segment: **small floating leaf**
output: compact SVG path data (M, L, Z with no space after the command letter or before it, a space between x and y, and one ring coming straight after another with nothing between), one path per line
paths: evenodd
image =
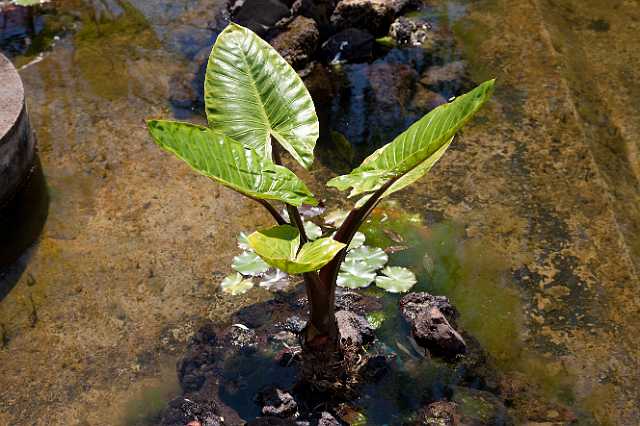
M253 276L259 275L267 271L269 267L258 255L252 252L247 251L233 258L232 268L238 272L244 275Z
M316 240L316 239L321 237L322 235L322 230L319 226L314 223L309 221L305 221L304 226L305 232L309 240Z
M366 240L366 235L361 232L356 232L353 237L351 242L349 245L348 249L351 250L355 249L363 245ZM335 237L335 231L331 236L332 238Z
M381 271L383 275L376 277L376 286L380 287L391 293L397 293L409 291L416 283L417 281L414 273L408 269L403 267L394 266L385 268Z
M350 250L355 249L361 246L365 243L366 237L363 233L359 232L356 232L350 244L349 243L349 248Z
M282 271L278 269L274 269L266 273L262 281L259 282L259 286L266 289L270 291L281 291L286 289L290 284L289 275Z
M237 240L237 244L240 249L246 251L253 251L250 246L248 242L247 235L245 232L242 232L238 235Z
M352 261L348 262L344 261L337 278L337 286L354 289L368 287L375 279L375 272L370 269L370 266L363 262L359 261Z
M381 248L363 245L349 251L345 258L345 262L353 261L358 262L358 261L363 262L369 267L371 272L378 270L385 266L388 261L388 256Z
M337 227L341 226L344 221L350 212L340 209L338 210L334 210L326 214L325 219L325 223Z
M245 279L241 274L236 272L236 273L229 275L225 277L220 286L223 292L233 295L239 295L245 293L252 288L254 284L251 279Z

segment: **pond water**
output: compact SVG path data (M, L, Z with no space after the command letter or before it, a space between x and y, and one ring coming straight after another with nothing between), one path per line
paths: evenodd
M398 214L396 234L404 235L408 249L392 255L392 263L409 267L419 275L418 289L449 296L461 313L460 323L491 355L498 369L515 384L514 415L521 421L563 423L557 410L532 408L529 394L570 408L581 424L635 425L640 417L640 281L640 166L637 147L640 139L640 56L637 52L640 4L632 1L560 0L508 1L433 0L420 14L432 25L434 41L430 48L383 49L375 62L313 68L307 79L324 126L312 171L301 175L327 204L347 205L323 184L330 177L348 170L431 108L491 77L499 79L494 101L462 133L428 179L396 195L388 208ZM152 117L176 117L201 122L201 65L223 23L219 17L224 3L198 0L67 0L28 10L0 13L0 48L21 71L49 197L48 217L39 240L14 264L0 269L0 424L150 425L167 400L180 392L173 366L200 319L226 322L240 308L269 300L273 295L259 287L242 296L224 297L216 289L237 252L235 237L240 232L269 224L269 218L255 205L195 174L159 151L148 137L143 120ZM392 318L381 326L384 343L399 350L407 360L431 369L397 334L403 325ZM369 240L382 246L392 243L378 225L366 229ZM379 398L369 412L371 425L388 422ZM397 382L390 398L411 400ZM395 309L396 296L385 296L386 312Z

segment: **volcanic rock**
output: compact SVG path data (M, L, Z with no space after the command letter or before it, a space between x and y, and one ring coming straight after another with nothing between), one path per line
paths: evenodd
M373 328L371 326L365 318L353 312L347 311L339 311L335 313L340 335L341 343L345 345L362 346L373 341L375 337Z
M271 45L296 69L304 68L312 59L313 55L317 49L320 36L317 26L314 20L306 17L298 16L289 24L284 31L277 36L271 41Z
M377 36L382 36L386 35L395 15L395 13L393 1L385 0L341 0L337 5L331 17L331 21L338 29L355 28L366 30Z

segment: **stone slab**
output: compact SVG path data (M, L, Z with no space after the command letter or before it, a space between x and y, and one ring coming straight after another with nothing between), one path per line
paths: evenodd
M16 192L30 172L33 164L35 149L35 138L30 128L29 122L24 100L24 89L19 75L17 71L6 57L0 54L0 207L6 203Z

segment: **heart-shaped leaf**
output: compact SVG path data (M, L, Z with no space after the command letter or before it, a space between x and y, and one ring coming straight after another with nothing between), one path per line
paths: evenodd
M234 295L239 295L245 293L255 285L251 279L246 279L239 273L234 273L225 277L220 286L222 291L229 294Z
M317 203L304 183L292 172L284 167L273 164L270 160L258 155L256 151L220 133L207 128L187 123L159 120L150 120L147 124L154 141L163 149L172 153L187 163L198 172L243 194L254 198L278 200L295 206Z
M480 85L470 92L457 98L453 102L437 107L411 126L393 141L376 151L364 160L360 166L347 175L339 176L330 180L327 185L343 191L351 187L350 197L367 194L357 202L356 207L360 207L372 194L391 180L395 180L387 190L382 194L381 198L400 190L424 176L441 157L451 143L456 132L471 119L490 97L493 91L494 79Z
M271 158L271 137L275 138L303 167L307 168L313 163L313 152L319 133L319 124L311 96L295 70L280 56L276 50L250 30L231 22L218 37L210 55L204 83L206 113L210 127L232 137L242 143L253 148L263 157Z
M362 262L368 266L371 271L375 271L385 266L388 261L388 255L380 248L363 245L351 250L346 254L345 262Z
M298 231L295 227L288 225L281 225L264 230L255 232L248 237L250 245L261 258L270 265L290 274L300 274L317 270L331 261L336 254L346 245L329 238L321 238L305 244L300 250L300 236Z
M391 293L396 293L407 292L415 285L417 281L414 273L407 268L395 266L385 267L381 272L383 275L376 277L376 286L382 288Z
M232 264L232 268L240 273L244 275L251 276L256 276L264 273L269 269L268 265L256 254L253 252L248 251L234 257Z

